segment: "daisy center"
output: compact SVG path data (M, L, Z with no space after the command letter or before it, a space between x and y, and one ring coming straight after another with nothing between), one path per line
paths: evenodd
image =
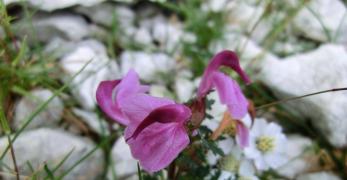
M274 143L274 139L275 138L266 136L262 136L257 139L256 144L257 149L264 153L269 152L271 152L274 148L275 144Z
M239 167L239 162L233 155L229 155L227 156L223 158L222 157L221 163L221 165L220 163L222 169L228 171L233 172L237 172L237 171Z

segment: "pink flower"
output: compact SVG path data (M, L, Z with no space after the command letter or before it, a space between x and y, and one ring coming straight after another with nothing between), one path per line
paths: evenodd
M149 172L156 172L168 166L189 143L189 137L185 127L187 122L191 116L191 112L189 108L181 104L177 104L172 100L164 98L153 97L145 93L149 88L140 84L137 74L133 71L130 71L122 80L110 81L105 81L100 84L97 91L97 101L102 110L110 117L116 121L126 126L125 133L125 137L130 147L133 157L139 160L142 167Z
M138 76L136 72L132 70L130 70L125 77L121 80L106 81L102 81L99 85L96 92L96 98L97 102L102 110L111 118L117 122L121 124L126 126L129 124L129 120L124 114L121 107L124 100L131 98L135 95L147 92L150 88L148 86L144 86L140 84Z
M213 57L207 68L204 72L200 85L198 89L198 99L204 98L211 90L215 88L219 95L220 101L228 107L229 112L233 118L241 120L248 112L248 102L246 98L243 94L237 82L229 77L229 76L220 71L220 68L223 66L230 68L237 72L246 83L249 84L250 80L244 72L240 66L239 61L237 56L234 52L225 50L219 53ZM248 129L241 123L236 123L239 125L237 126L239 141L242 147L248 145Z

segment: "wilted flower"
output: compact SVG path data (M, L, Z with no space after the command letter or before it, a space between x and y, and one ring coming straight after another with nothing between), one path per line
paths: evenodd
M97 93L97 102L103 111L114 120L126 126L125 133L125 137L130 147L133 157L139 160L142 167L149 172L156 172L168 166L189 143L189 137L185 128L185 124L189 120L191 113L189 108L181 104L177 104L170 99L154 97L144 93L149 89L147 87L140 84L137 74L133 70L129 72L124 79L113 81L105 81L100 84Z
M262 170L266 170L270 168L277 168L283 165L288 161L284 153L284 150L286 139L285 135L284 135L280 126L272 122L268 123L263 119L256 119L250 133L250 141L249 146L244 149L245 156L249 158L254 160L257 169Z
M232 117L228 119L241 120L246 115L248 111L248 102L246 98L243 94L237 82L230 77L221 71L222 67L230 68L238 73L247 84L251 82L248 77L241 68L239 62L237 55L234 52L225 50L221 52L214 56L204 72L200 85L198 89L198 100L205 98L208 93L214 88L217 90L221 103L226 105L228 107L229 115ZM238 121L241 123L236 123L238 133L241 139L241 145L245 147L248 143L248 130L241 121Z

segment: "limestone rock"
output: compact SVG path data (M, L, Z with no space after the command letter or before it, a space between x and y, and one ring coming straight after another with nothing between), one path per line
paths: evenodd
M347 42L347 35L346 33L347 27L346 8L342 1L338 0L315 0L308 3L307 8L303 8L299 13L294 20L294 25L299 32L305 34L303 35L314 40L325 42L329 40L334 40L345 43ZM291 3L295 5L300 1L295 1Z
M31 91L31 95L27 97L23 97L18 103L15 108L15 112L13 121L13 125L14 129L19 129L25 124L27 119L39 106L50 98L54 94L50 90L46 89L36 89ZM31 122L25 129L31 129L41 127L52 127L57 126L62 116L64 106L62 101L59 97L55 97L46 107L46 108L37 115L34 118Z
M114 165L114 169L111 169L112 167L109 170L108 175L109 179L116 179L130 177L130 179L137 179L137 176L133 176L136 175L137 171L137 160L132 157L130 149L128 145L125 141L124 137L120 137L114 145L111 152L112 156L112 161ZM116 176L115 178L113 174L117 175Z
M322 172L311 173L303 175L302 175L296 178L296 180L340 180L342 179L332 173L328 172L324 172L324 171Z
M175 60L170 57L166 54L162 53L147 53L139 51L125 51L120 55L121 67L122 75L125 75L130 69L134 69L139 75L141 79L151 82L152 81L159 80L163 80L163 76L168 75L174 69L175 65Z
M85 19L78 15L71 14L57 13L50 15L42 13L39 13L32 18L32 25L26 21L22 20L17 22L14 26L15 32L18 36L22 37L26 37L29 43L33 44L38 42L36 41L47 42L55 37L60 37L67 40L77 41L83 39L81 38L87 37L90 33L90 28L88 24Z
M29 176L33 173L28 165L29 162L34 170L42 169L45 164L52 170L70 153L71 153L64 163L53 173L57 177L69 169L78 161L92 150L95 146L93 143L87 140L65 132L60 130L42 128L40 129L23 132L13 144L16 159L20 174L25 176ZM64 177L64 179L72 180L77 179L82 179L91 180L100 178L103 169L104 161L102 150L98 149L83 161ZM9 151L2 162L13 169L12 159ZM0 152L2 153L7 146L8 143L7 138L0 138ZM39 179L43 179L45 173L39 173ZM5 176L4 179L16 179L12 176ZM5 167L2 171L8 171ZM44 170L40 171L44 172Z
M82 72L77 75L73 80L71 86L72 92L83 107L88 110L92 110L95 106L96 102L95 96L96 90L98 86L101 81L115 79L119 78L119 71L117 63L113 60L110 60L107 55L105 47L99 42L95 40L86 40L86 41L79 42L71 52L67 54L61 59L60 64L63 69L66 73L68 78L70 78L80 71L87 63L89 63Z
M338 45L326 44L311 52L288 57L282 60L268 59L262 64L262 69L260 75L260 79L274 91L276 95L280 98L292 97L329 89L336 88L346 87L347 79L347 53L344 47ZM327 93L300 99L284 105L290 106L293 111L298 112L304 117L309 117L315 127L334 145L338 147L342 147L347 145L347 112L344 108L347 104L347 91L339 91L341 92Z

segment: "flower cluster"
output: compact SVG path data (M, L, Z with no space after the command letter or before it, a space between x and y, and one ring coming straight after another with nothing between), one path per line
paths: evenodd
M134 158L138 160L141 166L148 172L156 172L166 167L189 145L190 141L189 134L198 128L205 117L206 97L211 91L216 90L220 100L228 109L226 113L227 119L234 124L234 130L236 134L238 144L248 152L247 154L257 159L260 152L273 150L275 141L267 136L265 136L261 139L254 140L254 133L249 133L249 129L250 125L243 120L248 113L248 101L242 92L238 83L222 70L224 69L233 70L238 73L241 78L247 85L251 81L241 68L239 62L237 55L231 51L226 50L219 53L213 57L203 74L201 82L198 89L196 98L192 100L190 104L180 104L170 99L150 96L147 92L149 87L140 83L138 75L131 69L123 79L110 81L104 81L100 83L96 93L97 101L101 109L113 120L126 127L124 136ZM252 148L261 146L261 149L257 155Z
M227 135L225 140L219 141L219 146L224 149L225 156L219 158L218 164L222 172L219 179L251 179L255 180L259 178L255 174L270 169L276 169L284 165L288 162L288 158L285 153L286 138L280 126L273 122L268 123L265 119L260 119L256 118L253 125L250 129L249 138L249 145L243 148L231 138ZM208 160L211 165L215 165L218 158L213 153L208 153ZM224 130L224 134L230 135L226 127ZM247 115L244 119L248 119Z

